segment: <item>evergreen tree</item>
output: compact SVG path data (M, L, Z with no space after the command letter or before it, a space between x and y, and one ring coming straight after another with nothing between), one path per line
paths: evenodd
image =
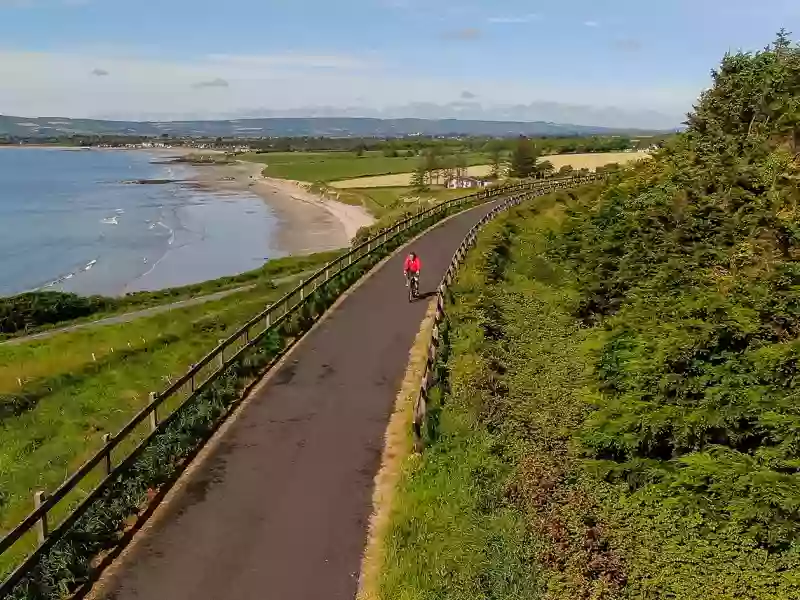
M490 177L493 179L498 179L502 176L503 166L503 148L497 145L492 148L490 155L491 168Z
M517 178L527 178L533 176L536 172L536 164L538 156L537 150L531 140L521 135L512 153L510 168L510 176Z
M549 161L545 160L537 163L536 168L536 173L538 177L545 178L549 177L553 175L555 171L553 164Z
M427 172L424 165L420 165L419 167L415 169L412 175L411 181L411 185L415 190L420 191L427 189Z
M441 161L436 148L431 148L426 152L423 167L427 176L427 181L429 185L434 183L433 179L436 178L437 184L439 180L439 171L441 167Z

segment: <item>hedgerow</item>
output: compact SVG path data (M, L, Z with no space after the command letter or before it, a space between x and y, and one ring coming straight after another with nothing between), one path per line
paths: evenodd
M715 86L702 96L685 133L651 162L619 177L594 206L576 207L563 236L554 239L552 255L567 261L578 277L583 296L577 314L586 324L597 324L596 359L599 392L597 410L582 428L581 439L598 472L611 481L625 482L636 512L668 504L672 515L689 518L681 534L687 546L716 540L706 552L720 552L754 579L740 589L760 589L766 579L781 585L799 580L785 571L795 569L800 546L800 420L796 402L798 339L800 331L800 225L798 177L800 173L800 52L782 33L774 45L758 53L727 56L714 76ZM765 577L750 573L750 553L763 554ZM720 589L737 589L728 581Z

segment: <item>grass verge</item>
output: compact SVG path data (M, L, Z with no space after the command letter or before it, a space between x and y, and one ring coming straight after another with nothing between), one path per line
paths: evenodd
M493 396L500 381L489 366L489 356L501 361L506 354L498 341L487 336L488 316L496 313L495 298L487 296L486 284L502 267L497 258L504 253L503 217L487 226L475 250L471 252L454 287L448 320L440 331L442 352L436 365L439 386L432 391L428 419L428 446L420 460L408 462L396 499L386 544L386 556L379 597L408 599L437 598L469 599L478 598L528 599L541 596L545 581L536 559L542 544L528 528L524 515L505 496L515 472L513 455L519 452L505 432L482 428L482 417L493 408Z

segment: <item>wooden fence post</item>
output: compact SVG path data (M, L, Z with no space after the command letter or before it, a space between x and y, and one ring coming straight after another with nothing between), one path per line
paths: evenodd
M413 424L413 441L414 451L418 453L423 451L424 447L424 430L425 417L427 410L427 397L426 382L428 373L426 369L420 390L414 407Z
M157 409L154 407L152 411L149 414L149 419L150 431L153 432L157 429L158 424L158 420ZM150 403L155 402L156 394L153 392L151 392L149 396ZM194 391L194 379L192 376L192 391Z
M47 513L45 512L37 523L36 527L37 533L37 537L39 545L43 544L48 535L48 524ZM47 496L44 491L37 491L34 495L34 503L35 509L39 509Z
M222 369L224 365L225 361L224 356L224 348L221 348L219 355L219 368ZM218 345L221 345L225 340L223 339L218 339Z
M112 462L111 451L109 450L105 457L105 471L106 475L110 475L112 468ZM105 446L109 443L110 439L110 434L104 434L102 437L103 446Z

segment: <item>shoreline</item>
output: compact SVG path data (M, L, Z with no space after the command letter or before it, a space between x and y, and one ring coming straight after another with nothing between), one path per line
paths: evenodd
M262 173L264 165L245 161L237 161L231 164L215 165L203 165L187 164L195 174L186 184L197 189L220 193L250 193L261 199L274 213L278 221L276 230L275 247L289 255L306 254L348 247L361 227L371 225L376 220L362 207L350 205L321 197L307 190L302 182L265 177Z
M60 291L88 295L119 296L138 291L152 291L205 282L259 268L273 258L305 255L348 247L360 227L374 223L374 218L362 207L343 204L311 193L299 182L267 178L262 175L263 164L237 160L228 164L178 164L180 171L171 186L182 188L181 196L200 196L200 202L172 203L156 200L170 214L181 208L183 221L172 223L161 214L139 216L134 207L122 204L112 214L110 200L106 199L95 217L105 224L126 226L125 235L141 234L141 227L153 228L159 225L170 230L169 246L159 253L151 243L133 251L142 253L134 260L127 254L121 258L119 244L98 248L71 264L58 264L60 272L49 274L43 270L39 281L25 281L16 289L2 294L9 297L28 292ZM160 161L184 156L193 151L186 148L137 150L146 156L136 160L151 162L156 168ZM93 149L84 154L127 153L126 149ZM30 151L71 151L67 148L21 146ZM102 229L96 225L101 240L117 232L117 228ZM127 181L124 176L108 183L116 185ZM9 151L21 147L8 145ZM262 219L268 220L263 228L260 224Z

